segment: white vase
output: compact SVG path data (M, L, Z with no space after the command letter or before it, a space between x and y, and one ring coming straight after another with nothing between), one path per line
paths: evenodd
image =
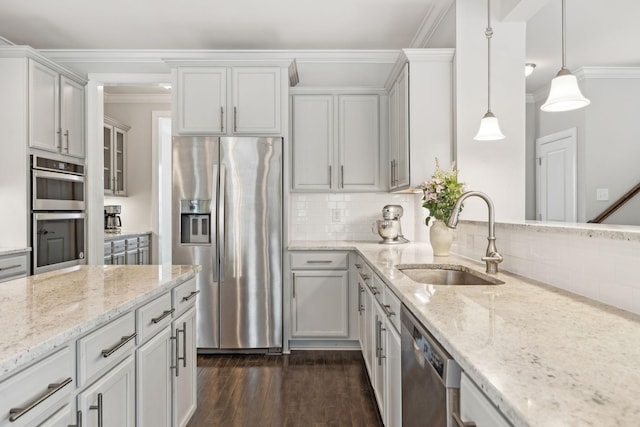
M453 241L453 229L449 228L442 220L433 220L430 229L430 242L433 250L434 256L449 256L449 251Z

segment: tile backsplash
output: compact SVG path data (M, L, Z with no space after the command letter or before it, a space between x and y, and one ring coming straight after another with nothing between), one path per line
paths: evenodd
M309 240L334 241L345 240L374 241L381 240L374 227L375 221L382 218L382 207L388 204L397 204L403 206L404 212L401 222L403 234L411 241L424 241L426 234L426 228L423 224L422 209L419 202L421 194L359 193L291 193L289 201L289 240Z
M640 239L619 237L615 238L607 237L605 233L574 233L546 227L524 227L507 224L496 224L496 245L504 259L499 268L517 274L629 311L640 314L640 275L637 267L640 262ZM479 260L485 254L487 243L487 224L460 222L452 251L468 258Z

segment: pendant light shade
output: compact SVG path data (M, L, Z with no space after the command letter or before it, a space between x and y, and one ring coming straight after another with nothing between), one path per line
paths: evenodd
M480 141L500 140L505 138L500 129L498 121L494 114L492 112L488 111L482 118L478 132L474 138L475 140Z
M487 27L485 33L487 40L488 51L487 68L487 111L481 120L480 127L474 139L478 141L487 141L504 139L505 138L500 129L498 121L494 114L491 111L490 105L491 95L491 39L493 35L490 18L490 4L491 0L487 0Z
M546 102L541 106L541 110L547 112L558 112L574 110L588 106L590 102L581 92L576 77L566 67L566 27L565 0L562 0L562 67L552 81L550 91Z
M565 68L562 68L551 82L551 86L548 98L545 103L541 106L541 110L547 112L557 112L574 110L588 106L591 102L584 97L579 88L576 76L574 75Z

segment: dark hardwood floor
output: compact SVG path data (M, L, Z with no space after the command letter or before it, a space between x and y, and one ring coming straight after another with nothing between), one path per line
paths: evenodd
M373 394L369 384L363 359L359 351L295 351L288 355L198 355L198 408L187 427L221 426L274 427L286 426L323 427L361 426L366 427L382 426Z

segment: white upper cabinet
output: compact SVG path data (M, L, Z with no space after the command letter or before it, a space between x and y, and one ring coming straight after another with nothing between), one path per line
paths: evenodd
M178 67L175 73L176 93L174 109L174 126L178 135L256 135L279 134L281 130L281 67L195 67Z
M281 90L280 67L233 67L232 72L232 92L233 116L231 132L235 134L275 134L280 133L281 123Z
M404 49L401 54L385 86L389 95L389 164L388 185L391 191L414 191L434 173L436 157L444 169L450 164L453 141L453 88L452 71L453 49Z
M29 60L29 146L35 148L83 159L85 154L84 144L85 138L84 97L84 86L34 60Z
M297 94L292 96L292 121L293 171L292 184L293 190L306 191L381 191L380 176L380 100L378 94Z

